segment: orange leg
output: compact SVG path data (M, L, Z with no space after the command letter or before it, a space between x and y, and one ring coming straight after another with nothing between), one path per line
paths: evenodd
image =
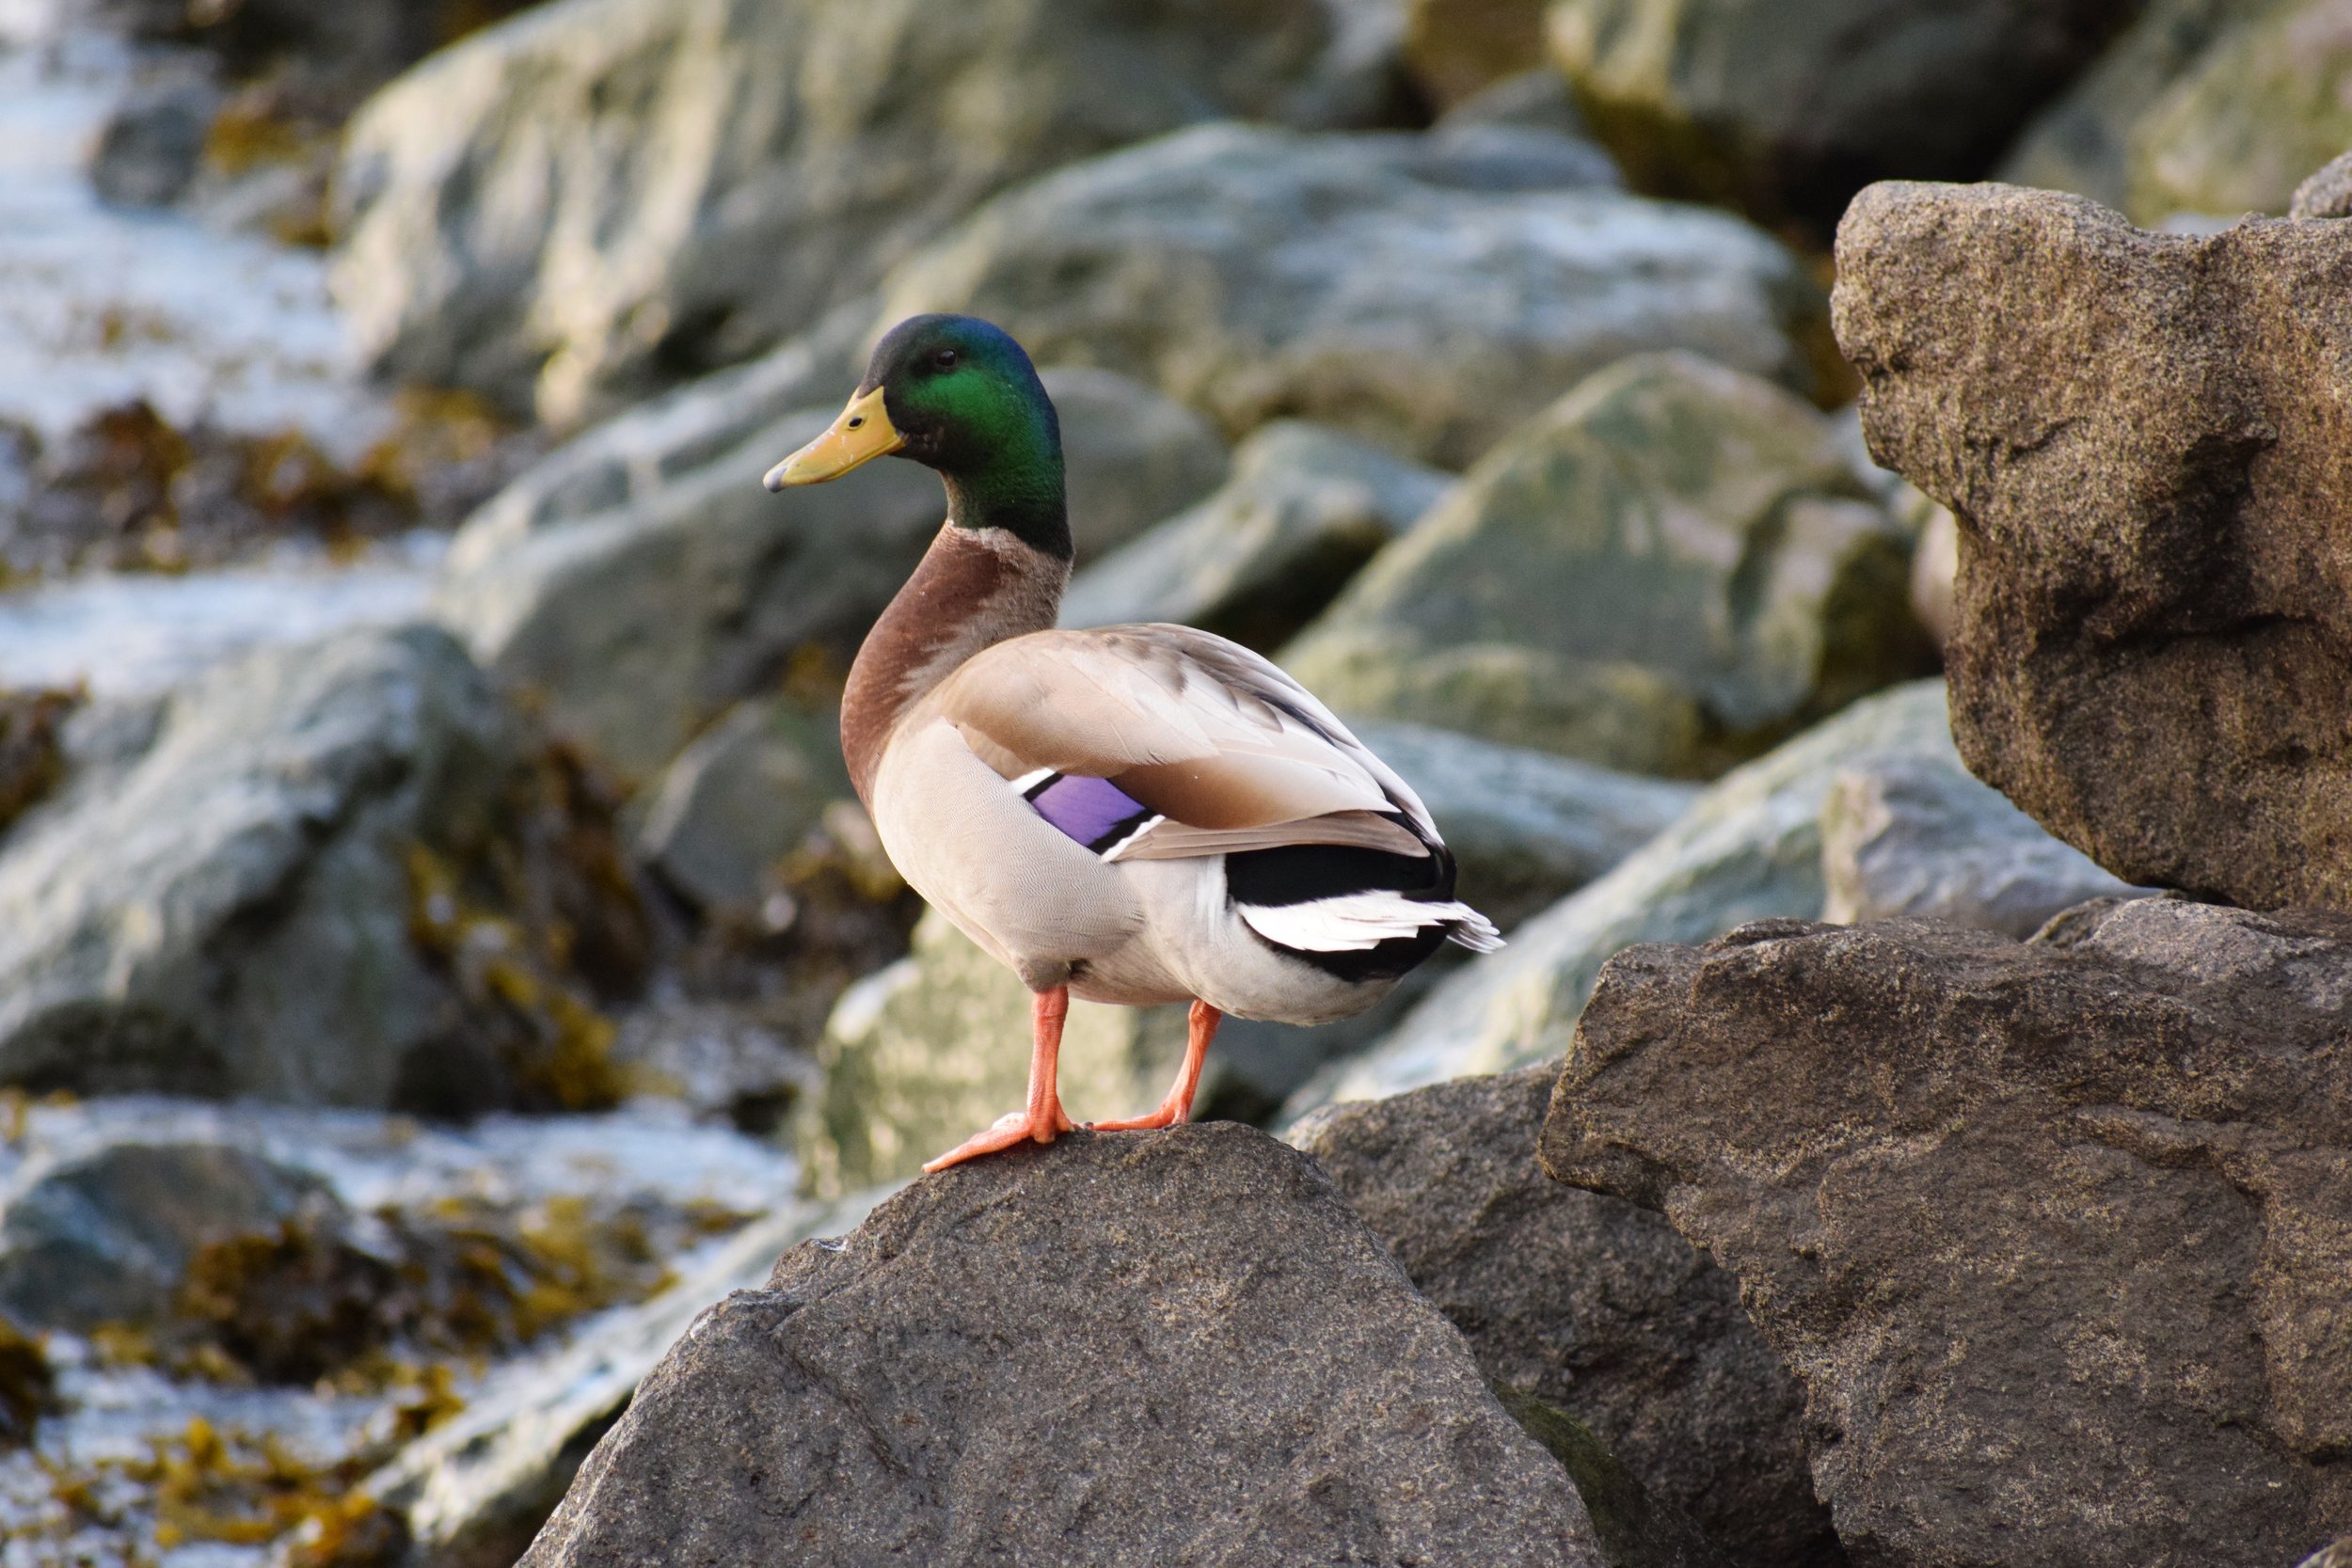
M925 1173L934 1172L984 1154L999 1151L1031 1139L1040 1144L1050 1144L1059 1132L1073 1131L1073 1125L1062 1110L1057 1094L1057 1055L1070 1003L1067 987L1058 987L1033 994L1033 1051L1025 1110L1002 1117L993 1126L923 1166Z
M1087 1123L1088 1130L1100 1132L1159 1129L1188 1122L1208 1048L1222 1020L1222 1012L1202 1001L1195 1000L1190 1008L1187 1049L1179 1076L1157 1110L1137 1117Z

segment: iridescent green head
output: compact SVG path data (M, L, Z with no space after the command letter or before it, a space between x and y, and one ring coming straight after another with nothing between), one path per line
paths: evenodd
M984 320L947 314L925 314L899 323L877 344L855 397L827 431L768 473L771 490L831 480L878 456L897 453L940 471L948 491L950 521L970 529L1006 529L1039 549L1067 559L1073 554L1064 498L1063 464L1057 414L1027 355L1009 334Z

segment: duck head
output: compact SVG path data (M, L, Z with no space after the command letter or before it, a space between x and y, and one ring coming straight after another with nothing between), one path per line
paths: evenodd
M1011 336L986 321L949 313L912 316L892 328L875 347L863 379L845 409L825 431L769 471L764 483L771 491L831 481L878 457L898 454L939 471L948 494L950 523L968 529L1005 529L1039 549L1070 558L1058 418L1027 355Z

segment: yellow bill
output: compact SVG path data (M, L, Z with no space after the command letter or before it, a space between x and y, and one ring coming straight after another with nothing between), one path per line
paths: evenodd
M780 492L784 487L818 483L837 478L873 459L894 452L905 445L905 437L893 427L885 406L882 387L854 398L824 432L784 460L764 476L767 489Z

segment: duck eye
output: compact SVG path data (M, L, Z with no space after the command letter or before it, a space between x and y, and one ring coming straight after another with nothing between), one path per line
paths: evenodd
M943 370L952 369L958 361L959 357L957 351L951 348L942 348L933 355L933 362L938 369Z

